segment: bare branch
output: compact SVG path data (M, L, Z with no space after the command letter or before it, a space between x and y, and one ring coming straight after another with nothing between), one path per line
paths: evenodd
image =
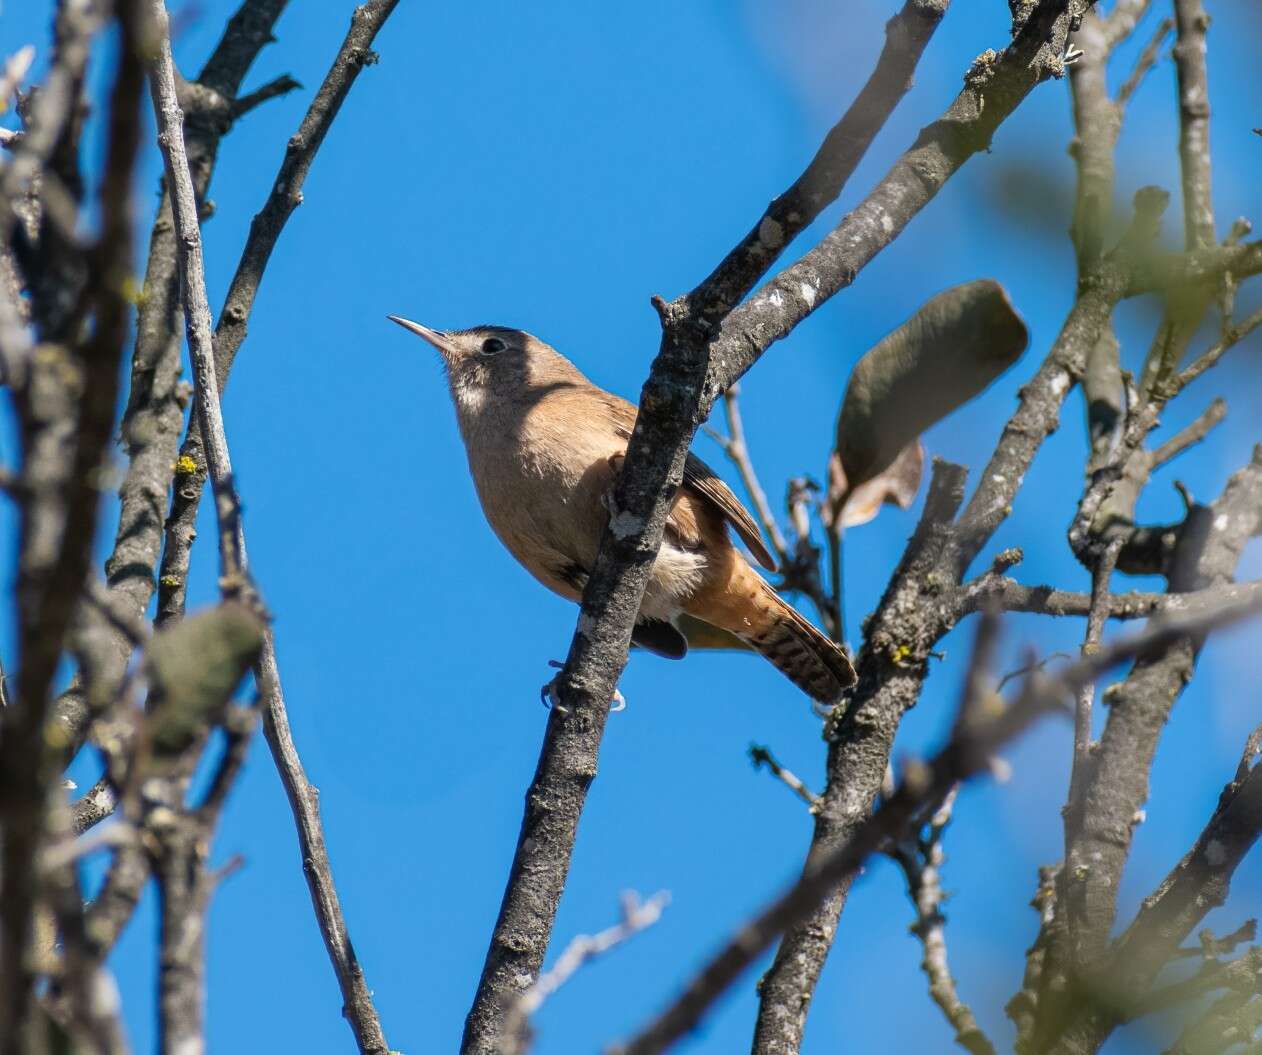
M1157 971L1165 961L1153 955L1142 957L1143 967L1110 968L1107 986L1100 975L1107 963L1122 962L1126 936L1119 942L1116 957L1108 952L1108 938L1115 922L1117 886L1149 788L1149 774L1158 741L1170 712L1194 670L1203 638L1195 633L1173 643L1169 649L1141 654L1124 680L1108 689L1109 710L1101 740L1077 801L1081 809L1066 817L1066 865L1060 872L1057 897L1060 921L1053 933L1052 954L1044 974L1039 1013L1043 1031L1061 1051L1095 1050L1117 1023L1117 1015L1101 1006L1102 995L1090 996L1096 989L1105 994L1143 992L1143 971ZM1176 592L1227 584L1243 548L1262 518L1262 446L1250 464L1232 477L1220 498L1210 508L1196 507L1188 518L1192 525L1181 537L1170 571L1171 589ZM1166 933L1173 941L1153 944L1171 956L1200 915ZM1208 884L1196 890L1202 914L1213 902ZM1126 962L1139 963L1128 953Z
M723 395L728 428L727 438L709 430L738 470L745 488L777 557L782 565L789 560L788 545L757 476L745 439L743 424L739 404L739 385L732 385Z
M1060 74L1069 25L1087 6L1079 0L1048 0L1019 11L1012 44L1001 53L988 52L971 68L963 90L941 119L926 128L878 186L818 245L731 312L714 333L721 314L709 313L711 281L671 304L654 300L663 324L662 347L642 394L641 405L612 503L618 523L630 529L605 536L584 593L581 633L576 633L557 685L566 716L553 709L535 786L552 803L565 802L565 811L552 810L547 832L533 830L538 823L528 807L504 903L465 1035L464 1052L486 1051L493 1036L500 991L535 973L550 931L587 784L594 772L605 715L627 655L631 628L642 597L652 559L660 545L672 483L678 483L693 434L719 394L742 375L767 348L854 279L862 268L893 240L973 154L986 148L999 125L1040 81ZM560 763L558 744L567 725L572 758ZM525 951L508 955L508 945Z
M215 330L215 368L220 390L226 383L235 357L246 335L248 322L268 262L287 221L303 199L302 189L313 161L360 72L378 59L371 47L379 30L393 11L399 0L370 0L354 11L349 31L294 136L288 140L285 155L266 202L254 219ZM172 500L159 579L159 625L180 616L184 608L189 563L197 513L208 470L198 424L192 418L178 458L188 469Z
M207 295L197 202L184 145L183 114L177 98L166 11L163 0L152 0L151 14L161 42L151 75L152 95L177 236L176 242L188 342L196 380L195 399L209 473L215 483L220 526L219 553L222 579L241 583L246 567L244 540L238 514L241 505L233 484L232 468L219 400L212 332L212 319Z
M1262 273L1262 242L1255 241L1238 245L1215 246L1181 253L1156 253L1136 261L1126 291L1127 297L1161 291L1166 292L1186 287L1209 286L1221 280L1229 272L1234 280Z
M93 787L75 802L72 809L72 827L76 835L84 833L113 813L117 800L110 781L104 777L96 782Z
M923 136L847 227L834 233L832 245L857 244L861 262L851 270L848 264L829 261L826 270L839 280L826 291L808 281L791 282L795 316L780 333L752 333L753 319L780 312L781 296L770 291L795 269L791 268L730 315L721 335L704 354L710 331L772 262L765 254L751 269L752 256L742 242L712 276L671 307L657 301L665 320L662 351L646 386L624 469L612 503L636 529L619 539L606 536L584 594L583 621L593 632L576 635L558 685L564 710L553 709L502 907L464 1037L463 1053L490 1051L503 994L537 972L552 924L588 782L592 779L607 710L627 654L631 625L645 586L647 568L660 543L668 480L678 480L695 428L719 393L732 385L765 348L810 311L818 291L820 303L890 241L965 160L988 143L995 128L1037 82L1058 68L1068 17L1063 15L1066 1L1024 23L1013 48L979 68L955 107ZM764 245L784 238L784 229L769 212L755 226ZM531 809L537 793L565 808L552 810L545 824ZM703 380L707 360L725 363L724 376ZM793 267L816 268L827 251L818 246L811 261ZM900 18L915 18L922 5L909 3ZM1044 42L1054 21L1058 38L1044 50ZM804 307L802 289L810 289L812 304Z
M1197 935L1199 943L1197 947L1182 947L1171 959L1191 958L1195 957L1204 960L1212 960L1231 953L1241 944L1251 943L1256 940L1258 927L1257 920L1251 918L1234 931L1221 938L1216 938L1209 929L1204 929ZM1247 772L1237 774L1237 780L1243 780ZM1245 765L1253 760L1250 755Z
M1093 748L1092 735L1092 714L1096 691L1096 685L1092 682L1083 685L1078 694L1075 710L1073 753L1068 801L1064 814L1067 832L1080 822L1082 789L1087 778ZM1116 538L1106 546L1092 572L1092 588L1085 635L1081 651L1083 655L1089 655L1098 650L1105 621L1108 615L1109 590L1110 582L1124 539ZM1074 921L1072 915L1069 922L1072 929ZM1066 844L1071 840L1067 834Z
M25 131L17 142L10 145L13 155L0 180L0 227L6 247L14 218L14 203L23 197L54 152L66 124L72 119L87 65L91 42L100 28L103 13L93 5L81 5L65 12L58 22L58 47L55 59L28 116Z
M1210 909L1224 903L1234 870L1262 832L1262 769L1242 762L1242 768L1223 789L1216 810L1192 848L1147 899L1117 943L1117 960L1125 966L1121 985L1139 990L1178 950L1181 943ZM1246 748L1246 759L1257 754Z
M1161 445L1153 452L1152 461L1154 469L1172 460L1188 448L1202 441L1214 427L1224 419L1226 414L1226 403L1222 398L1216 398L1196 420Z
M1125 106L1130 100L1147 74L1159 59L1161 48L1174 25L1173 19L1166 18L1159 23L1146 46L1138 57L1130 74L1119 89L1116 98L1118 106Z
M1151 0L1118 0L1106 17L1102 19L1104 30L1104 42L1108 48L1112 49L1128 38L1150 8Z
M1256 614L1262 604L1254 602L1213 607L1196 615L1175 617L1124 640L1114 642L1062 669L1049 683L1028 681L1016 702L994 715L980 716L967 695L960 713L976 715L972 721L958 722L950 740L931 762L910 768L895 794L888 799L836 849L811 861L798 881L742 927L696 975L676 1001L626 1043L613 1048L614 1055L658 1055L696 1026L708 1008L788 926L805 917L830 891L887 841L904 836L914 819L939 806L953 785L988 769L990 757L1042 715L1064 709L1064 699L1103 672L1132 657L1161 650L1188 633L1201 633Z
M1176 393L1217 363L1225 353L1262 325L1262 308L1238 324L1227 328L1219 341L1180 372L1173 382L1171 395Z
M772 202L758 222L700 286L688 294L693 314L702 319L715 322L724 318L758 282L793 239L811 224L827 205L836 199L879 131L911 85L913 74L923 51L948 8L950 0L908 0L886 26L886 42L872 74L838 124L828 133L815 157L792 186Z
M906 839L895 845L890 854L903 871L916 912L916 920L911 929L924 947L921 966L928 979L930 995L955 1031L957 1044L973 1055L994 1055L996 1049L978 1025L972 1011L961 999L950 971L945 934L946 919L941 910L945 897L940 880L940 872L945 856L942 845L943 832L951 819L957 788L953 788L929 821L924 835Z
M229 453L218 396L197 203L184 143L183 114L178 103L165 0L151 0L150 15L158 41L150 72L151 92L177 236L176 242L189 349L196 378L195 395L218 507L221 580L236 594L246 590L246 555ZM212 882L205 865L207 825L186 815L173 787L167 794L176 801L162 803L168 808L146 812L146 827L153 835L151 852L160 895L159 1040L163 1053L204 1051L205 933ZM220 803L231 773L239 766L244 746L229 751L211 790L208 802Z
M350 1022L362 1055L386 1055L389 1051L364 973L351 942L334 879L319 812L319 791L309 780L295 746L289 723L276 660L274 638L270 631L265 636L262 655L256 675L264 702L264 733L290 803L298 833L300 857L319 928L341 989L344 1015Z
M1057 590L1047 586L1025 586L1005 577L986 575L961 588L959 616L979 611L988 603L993 603L1005 611L1023 612L1053 616L1087 616L1091 610L1091 598L1088 594ZM1194 609L1217 599L1240 598L1262 591L1262 580L1239 584L1226 584L1184 593L1166 594L1135 592L1108 595L1102 602L1107 617L1119 619L1143 618L1161 611Z
M162 544L166 500L173 480L178 489L187 488L187 464L177 459L178 438L192 388L182 379L181 324L174 224L171 219L169 198L164 188L152 228L136 326L129 393L121 430L129 464L119 491L120 508L112 552L104 564L112 611L143 618L153 594ZM56 711L67 744L63 757L68 758L80 748L94 714L89 710L88 689L98 701L114 698L132 648L125 635L95 621L87 621L75 642L83 674L57 701ZM231 99L271 34L287 0L243 0L195 83L221 102ZM186 114L186 145L197 201L205 199L215 167L219 142L233 125L230 115Z
M951 573L943 567L953 539L951 523L963 499L964 468L935 460L921 518L878 607L865 626L865 644L857 659L859 682L850 699L826 722L825 737L828 742L827 781L815 818L808 861L836 850L866 821L885 777L889 755L900 718L915 703L928 670L929 654L952 623L955 611L941 589ZM760 1055L796 1052L801 1042L809 1001L829 950L849 888L845 880L824 901L810 919L788 932L759 988L760 1010L753 1049Z
M217 504L223 589L253 596L230 460L220 405L209 308L206 297L196 205L184 150L169 41L165 32L152 86L176 225L189 344L197 379L196 400L204 453ZM333 883L312 790L291 740L270 630L265 633L257 675L265 706L269 743L274 745L278 765L295 809L305 866L318 920L343 991L344 1009L363 1055L385 1055L388 1048L365 980L351 949ZM382 0L357 9L350 32L357 42L366 34L369 41L398 0ZM192 902L194 910L204 910L205 901L200 889L172 889L167 884L163 891L175 895L177 904ZM186 1002L170 1012L181 1021L193 1015ZM163 0L153 0L155 17L166 27ZM188 848L174 843L171 852L183 854ZM358 42L353 49L357 62L363 59ZM198 935L184 935L182 940L196 944ZM177 868L184 857L180 856L169 864ZM187 1001L187 989L176 995ZM168 920L164 906L164 935Z
M819 804L819 799L795 774L781 766L768 747L764 745L751 744L748 751L749 757L755 769L765 768L811 808L816 808Z
M50 690L90 561L100 495L96 483L111 437L129 309L116 280L132 268L131 183L140 130L139 107L143 84L137 4L125 2L118 5L119 52L109 108L105 165L99 191L101 235L90 252L86 289L71 313L79 319L92 310L91 336L71 355L63 348L48 345L48 355L33 358L15 390L23 454L16 602L13 617L21 660L13 702L0 717L0 771L5 774L6 792L0 801L3 838L0 850L0 1054L17 1055L31 1010L34 982L27 953L38 886L35 867L44 837L56 760L45 735ZM42 147L53 150L61 124L74 102L96 17L84 12L49 76L47 124L27 136L5 172L0 194L0 231L6 246L12 222L11 203L42 162Z
M288 75L283 75L269 82L260 88L236 99L231 108L234 118L242 116L265 102L295 90L301 89L302 85Z
M578 971L587 963L620 945L657 922L670 899L668 893L660 892L642 903L634 892L627 892L622 899L622 920L617 924L593 935L579 935L569 943L550 970L545 972L527 989L516 998L505 1017L504 1029L500 1038L500 1051L505 1055L520 1055L528 1049L531 1040L529 1018Z
M1254 991L1243 990L1230 992L1216 1000L1200 1017L1185 1028L1175 1044L1166 1050L1165 1055L1224 1055L1228 1052L1239 1052L1241 1043L1253 1041L1255 1047L1259 1042L1255 1040L1258 1029L1262 1026L1262 1001ZM1256 963L1251 965L1254 971L1262 970L1262 966Z
M1174 55L1179 91L1180 151L1186 243L1188 250L1212 246L1215 242L1209 139L1210 108L1206 67L1206 32L1210 20L1200 0L1174 0L1177 38Z

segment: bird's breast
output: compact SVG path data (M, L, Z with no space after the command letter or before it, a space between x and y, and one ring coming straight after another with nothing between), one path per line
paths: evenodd
M540 403L512 415L483 416L481 421L463 422L471 472L485 515L498 536L523 563L530 563L524 551L546 546L569 559L591 566L605 518L603 497L613 477L609 458L625 449L625 444L612 429L591 428L570 408Z

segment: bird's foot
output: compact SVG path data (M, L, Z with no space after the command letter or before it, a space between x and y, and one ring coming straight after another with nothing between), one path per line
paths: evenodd
M563 714L568 713L568 709L561 704L557 683L558 679L554 677L540 689L540 701L544 707L554 709ZM610 702L610 713L620 712L626 708L626 699L616 687ZM562 668L563 664L554 660L550 660L548 665L556 669Z
M561 705L557 684L557 678L555 677L540 688L540 701L545 708L554 708L561 714L569 713L567 709ZM549 660L548 665L555 669L561 669L563 664L554 660Z
M839 709L844 709L845 700L841 700L831 703L825 703L815 700L811 700L811 707L816 717L821 720L827 720L835 715L839 713Z

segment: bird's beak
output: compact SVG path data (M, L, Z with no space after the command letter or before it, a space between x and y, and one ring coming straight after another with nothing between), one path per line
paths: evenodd
M445 358L454 353L455 349L451 340L447 334L442 331L435 330L418 323L396 315L388 315L387 318L409 331L419 336L438 350Z

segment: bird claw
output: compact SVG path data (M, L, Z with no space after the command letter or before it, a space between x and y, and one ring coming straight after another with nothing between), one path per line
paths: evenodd
M554 678L540 688L540 702L545 708L554 709L563 714L568 713L568 709L561 705L557 685L557 679Z
M827 720L838 712L838 708L842 705L842 701L831 703L824 703L815 700L811 700L811 707L816 717L821 720Z
M561 703L557 685L557 678L554 678L540 688L540 702L545 708L554 709L563 715L569 712ZM610 714L625 710L627 703L625 698L616 687L610 702ZM549 665L556 668L564 666L556 661L549 661Z

